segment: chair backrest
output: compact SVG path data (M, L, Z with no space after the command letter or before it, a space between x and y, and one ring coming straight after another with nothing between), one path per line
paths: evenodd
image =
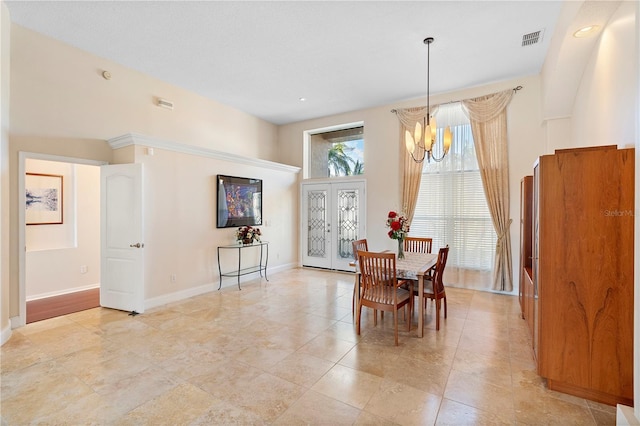
M432 253L432 238L412 237L404 237L404 252L428 253Z
M369 301L379 304L384 304L393 305L397 304L397 288L396 265L396 257L395 253L384 252L379 253L364 251L359 251L358 256L360 268L362 284L362 300Z
M437 295L445 292L443 281L443 276L446 265L447 260L449 251L449 246L439 249L437 261L435 269L432 280L433 282L433 292Z
M367 240L365 239L359 239L361 240L356 240L352 242L353 252L354 258L357 262L358 260L358 251L368 251L368 247Z

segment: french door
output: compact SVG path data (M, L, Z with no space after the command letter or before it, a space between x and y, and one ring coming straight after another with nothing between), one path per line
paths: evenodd
M366 204L365 191L365 180L350 180L339 182L330 182L302 184L302 210L301 214L302 232L302 266L308 266L349 271L354 270L349 264L353 259L352 241L365 237L365 208Z

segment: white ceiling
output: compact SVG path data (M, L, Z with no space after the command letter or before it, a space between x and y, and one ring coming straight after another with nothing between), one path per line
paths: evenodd
M450 91L540 73L563 1L535 1L298 1L202 1L198 2L184 1L7 1L12 22L254 115L277 125L420 97L426 93L427 48L422 39L432 35L430 90L432 94ZM521 47L522 35L539 30L544 31L541 43Z

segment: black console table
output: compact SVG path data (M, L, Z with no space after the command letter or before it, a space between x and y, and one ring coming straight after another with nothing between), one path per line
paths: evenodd
M264 277L268 282L267 273L268 251L268 242L263 241L245 245L241 244L222 246L217 247L218 266L220 278L218 291L221 289L222 279L224 277L236 277L239 290L241 290L240 285L240 276L258 272L262 278L262 273L264 270ZM221 250L238 250L238 263L236 269L228 272L223 273L221 267L220 256ZM259 247L260 253L259 261L257 265L246 267L242 267L242 250L250 248L256 248Z

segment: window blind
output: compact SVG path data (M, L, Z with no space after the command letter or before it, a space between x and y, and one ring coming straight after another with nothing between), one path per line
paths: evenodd
M449 244L450 250L447 265L466 269L491 270L493 266L497 238L487 204L476 157L471 128L468 120L462 111L460 103L440 106L436 117L437 123L457 123L451 126L454 136L451 149L442 162L424 164L417 204L409 235L432 237L434 250ZM439 138L445 128L438 128Z

